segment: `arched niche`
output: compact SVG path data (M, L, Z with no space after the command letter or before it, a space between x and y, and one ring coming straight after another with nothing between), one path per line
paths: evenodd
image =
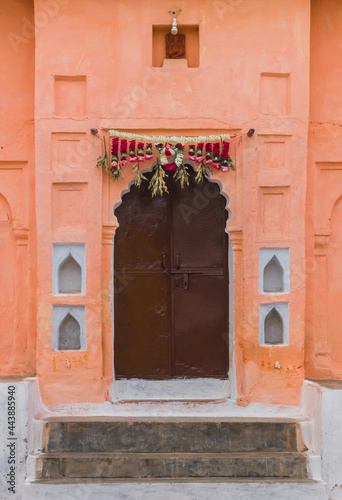
M0 194L0 261L1 265L0 280L0 307L1 329L2 333L0 341L0 363L7 364L10 358L14 343L15 297L15 288L17 261L17 252L12 220L12 215L10 206L5 197Z
M270 311L265 318L264 323L264 338L265 344L284 344L284 325L282 317L274 306Z
M82 269L80 265L70 252L65 259L61 263L58 269L58 293L69 294L78 294L82 292Z
M284 270L279 260L275 254L267 264L264 269L263 276L263 291L266 293L281 293L285 291L284 282Z
M86 245L83 243L73 243L53 243L52 260L53 265L52 280L53 295L84 295L86 292Z
M81 350L81 328L79 323L76 319L71 313L67 313L59 326L58 339L58 350Z

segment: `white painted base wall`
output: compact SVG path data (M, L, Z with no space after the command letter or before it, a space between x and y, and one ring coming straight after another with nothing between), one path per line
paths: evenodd
M28 406L29 396L28 397L30 381L18 381L18 379L3 379L0 384L0 430L1 442L0 465L0 500L8 499L17 500L22 500L22 489L26 474L26 459L28 451L27 447L29 410ZM8 425L9 417L15 417L13 432L14 436L10 436ZM8 387L14 387L14 400L8 398L9 394ZM11 472L9 467L16 467L12 472L12 477L7 476ZM14 485L14 493L7 489ZM12 400L15 404L14 416L12 413L13 409ZM7 412L9 408L8 403L10 403L11 413ZM12 483L7 482L12 479ZM15 462L13 465L13 458Z

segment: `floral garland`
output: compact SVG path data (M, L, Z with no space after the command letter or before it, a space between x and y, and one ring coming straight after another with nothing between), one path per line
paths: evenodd
M111 158L110 162L105 149L105 155L98 157L97 167L101 166L111 175L113 180L118 180L123 177L122 166L126 165L128 161L133 164L132 168L134 175L133 185L140 187L142 182L147 179L140 171L140 164L153 159L153 147L158 154L152 177L148 187L152 192L152 196L161 195L168 192L165 180L168 172L174 172L173 179L180 182L182 188L189 183L189 173L188 168L184 163L184 154L185 144L188 144L188 158L198 164L195 180L199 183L205 179L211 180L206 170L210 170L210 166L225 173L230 169L235 169L233 161L229 153L229 135L201 137L154 137L123 133L111 130L111 135L116 134L112 139L111 148Z
M189 137L185 136L149 136L141 135L113 130L109 130L110 135L119 138L140 141L144 142L159 143L167 143L165 142L175 143L179 142L183 144L200 143L211 142L225 140L229 140L230 138L229 134L214 135L206 136Z

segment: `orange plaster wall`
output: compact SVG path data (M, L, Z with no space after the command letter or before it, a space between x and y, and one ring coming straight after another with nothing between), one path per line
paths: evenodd
M94 167L102 145L88 133L92 126L104 131L112 128L143 132L192 134L257 129L254 137L234 146L238 171L217 175L230 199L232 217L228 225L234 249L234 275L235 359L239 404L254 402L297 404L304 374L305 236L305 202L308 117L310 0L246 0L233 8L228 2L207 3L190 0L180 2L182 25L198 24L200 36L200 67L187 69L152 67L152 26L170 23L169 4L164 1L138 2L134 0L76 0L59 2L58 12L41 15L44 2L36 0L35 142L38 258L37 315L37 372L45 404L106 401L113 371L111 303L111 245L116 223L111 210L130 180L129 165L125 170L125 179L114 186ZM275 302L289 301L290 307L290 345L282 347L262 347L258 345L259 304L270 299L258 292L259 247L291 247L291 294L272 297ZM57 243L86 242L87 262L87 291L84 297L58 297L52 295L52 245ZM77 353L53 352L51 344L51 319L52 305L86 305L87 351ZM60 192L66 189L75 211L60 203Z
M307 288L309 292L307 296L306 321L306 377L322 379L331 378L342 378L341 318L341 275L342 271L340 255L342 250L341 231L342 162L342 93L341 84L342 74L342 14L341 3L337 0L328 0L324 2L312 0L311 48L310 117L308 171L307 216Z
M1 264L0 289L0 375L21 375L35 373L36 309L36 251L34 189L34 159L34 43L33 0L14 1L4 0L0 3L0 45L1 61L0 84L0 118L1 122L0 133L0 260Z

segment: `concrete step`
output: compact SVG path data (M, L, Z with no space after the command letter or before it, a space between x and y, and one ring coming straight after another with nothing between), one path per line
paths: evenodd
M294 452L303 451L299 425L295 422L263 422L259 421L245 422L203 422L195 421L179 422L157 421L152 422L140 421L52 421L46 422L44 432L44 452L77 452L81 453L92 452L115 453L119 452L142 453L217 453L244 452L261 450Z
M108 480L104 479L98 480L61 480L25 483L22 500L105 500L109 499L124 500L206 500L210 499L221 500L237 499L242 500L263 500L267 499L282 500L328 500L327 485L304 480L272 479L231 479L198 479L190 481L186 479L178 481L174 479L168 481L162 480Z
M90 453L58 453L41 455L36 458L36 479L89 478L162 478L166 479L175 478L246 478L251 477L304 479L308 474L306 456L301 453L279 452L247 452L243 453L119 453L112 454Z

